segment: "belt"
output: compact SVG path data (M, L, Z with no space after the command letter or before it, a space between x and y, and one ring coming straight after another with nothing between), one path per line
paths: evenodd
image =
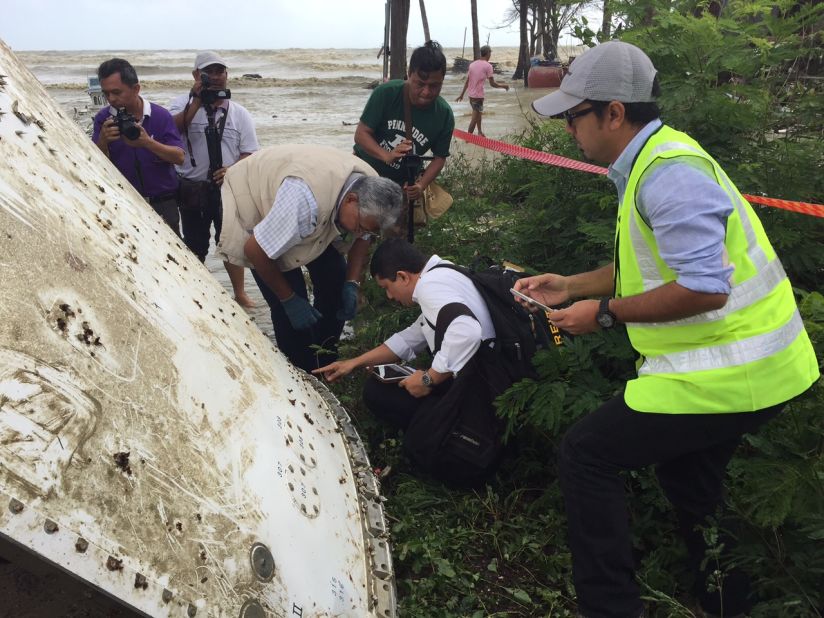
M152 197L147 197L145 198L150 205L174 199L175 201L177 198L177 191L173 191L165 193Z

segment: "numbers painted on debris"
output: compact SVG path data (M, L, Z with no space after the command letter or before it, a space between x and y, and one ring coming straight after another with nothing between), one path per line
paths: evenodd
M346 595L345 587L343 581L333 576L331 579L330 584L332 595L335 600L341 603L345 603L345 599Z

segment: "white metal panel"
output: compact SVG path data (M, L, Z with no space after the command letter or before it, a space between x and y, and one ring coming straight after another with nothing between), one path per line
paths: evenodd
M359 438L342 408L322 385L287 362L79 128L70 122L8 48L0 41L0 386L0 534L140 611L153 616L395 616L392 564L378 488Z

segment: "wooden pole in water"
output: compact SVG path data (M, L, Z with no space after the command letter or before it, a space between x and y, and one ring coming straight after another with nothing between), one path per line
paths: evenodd
M382 74L383 82L387 82L389 71L389 49L391 8L389 0L386 0L385 7L385 23L383 47L383 69Z
M462 54L462 56L460 57L464 58L465 50L465 45L467 29L465 26L463 41Z

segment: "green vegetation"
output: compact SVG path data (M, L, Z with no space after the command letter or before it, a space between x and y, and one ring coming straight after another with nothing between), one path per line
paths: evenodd
M362 409L359 397L362 375L335 388L357 421L376 467L391 470L382 482L391 529L401 616L574 616L575 609L562 499L556 478L556 448L566 428L620 389L633 370L633 355L623 332L609 332L576 338L561 349L540 352L535 361L541 379L518 384L499 399L499 412L506 421L512 449L497 477L482 491L454 491L410 475L396 436L374 423ZM722 19L694 17L694 5L649 15L648 2L625 8L626 25L633 24L632 10L641 10L647 24L626 29L623 36L647 49L661 73L663 118L674 127L691 132L718 160L743 192L816 202L824 202L824 149L820 148L824 107L820 81L806 78L822 72L821 35L808 24L820 22L824 5L730 3ZM732 560L751 575L759 602L752 617L807 617L824 615L824 388L820 383L756 435L746 438L729 468L727 514L705 533L714 540L723 529L739 540ZM445 217L417 235L421 248L466 265L477 255L515 262L536 271L575 273L611 260L616 198L609 180L518 160L498 159L494 164L472 165L459 159L451 162L445 182L457 201ZM642 587L652 616L695 616L675 521L651 471L626 475ZM758 212L797 290L802 314L821 362L824 352L824 297L818 291L824 270L824 220L762 207ZM343 354L354 354L374 345L418 314L389 305L375 285L366 285L367 302L356 325L357 336L343 345ZM519 139L525 145L577 158L576 149L557 122L537 125ZM731 565L718 563L718 586Z

